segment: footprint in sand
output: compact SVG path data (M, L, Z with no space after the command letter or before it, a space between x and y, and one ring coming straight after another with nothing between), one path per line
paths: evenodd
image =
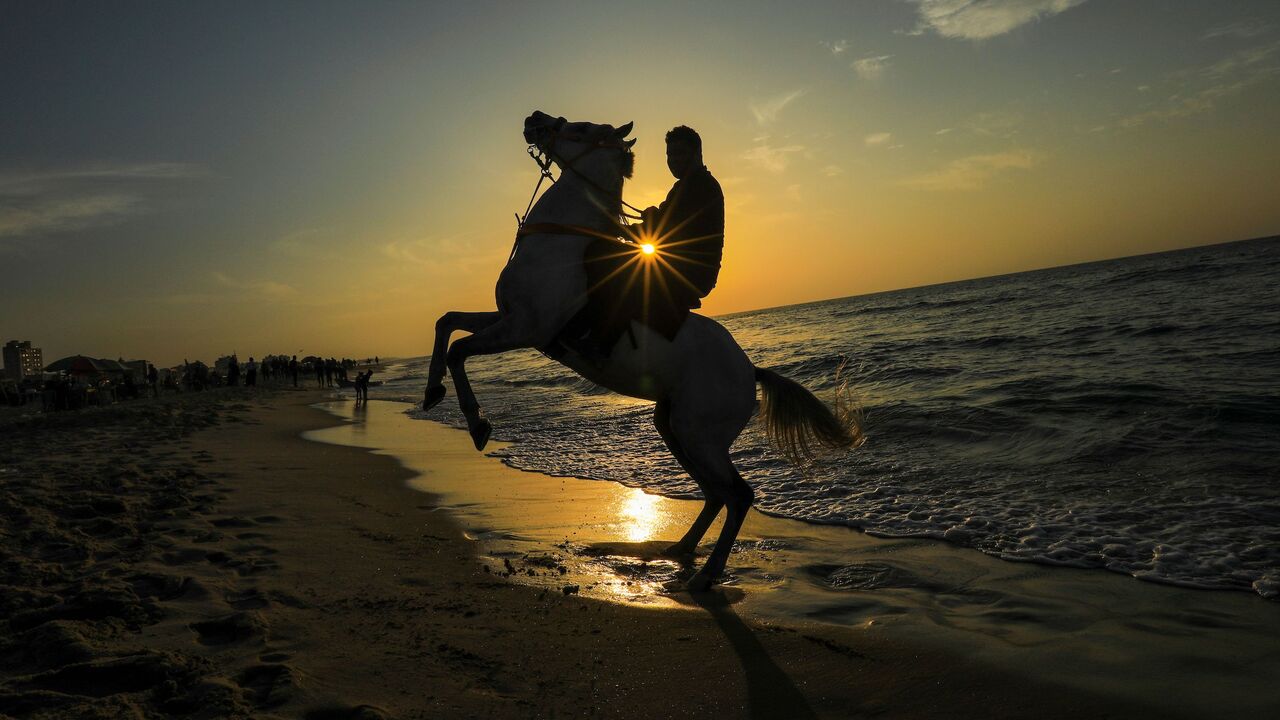
M314 709L308 712L303 716L303 720L389 720L391 716L386 711L372 705L361 705L357 706L333 706Z
M298 671L286 664L262 664L248 668L236 676L235 681L243 690L247 699L259 708L271 708L287 702L298 687L300 677Z
M240 642L256 638L265 638L267 626L259 615L249 612L237 612L223 617L192 623L188 626L197 633L198 641L204 645L222 645Z

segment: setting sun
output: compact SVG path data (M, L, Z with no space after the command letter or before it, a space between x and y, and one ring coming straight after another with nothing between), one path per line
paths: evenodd
M640 245L641 252L646 255L650 255L654 254L655 250L654 245L647 243Z

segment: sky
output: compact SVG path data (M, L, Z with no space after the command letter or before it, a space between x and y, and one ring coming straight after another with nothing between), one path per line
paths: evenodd
M665 167L664 132L682 123L701 132L706 163L726 192L726 245L723 270L703 312L715 315L1280 233L1280 4L1272 0L866 0L835 2L317 2L93 3L0 1L0 340L32 340L48 362L69 354L148 359L162 366L228 354L298 353L356 357L427 354L436 317L447 310L486 310L537 174L521 135L523 119L535 109L577 121L635 125L636 171L624 190L628 203L657 205L674 181Z

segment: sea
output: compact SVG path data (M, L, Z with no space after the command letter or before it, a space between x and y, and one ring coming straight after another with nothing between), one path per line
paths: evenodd
M937 539L1009 560L1115 571L1146 580L1197 588L1242 590L1280 601L1280 237L1181 250L734 314L715 318L731 331L753 362L793 378L828 400L843 385L864 411L867 440L861 447L796 468L770 447L758 423L750 425L733 447L733 461L756 491L758 511L805 522L849 526L877 536ZM653 404L603 391L532 350L469 360L469 377L499 439L513 443L492 453L513 467L546 474L615 482L671 497L697 498L697 489L669 454L652 425ZM370 393L373 398L420 403L428 357L391 360ZM408 415L464 427L453 393L428 416L410 405Z

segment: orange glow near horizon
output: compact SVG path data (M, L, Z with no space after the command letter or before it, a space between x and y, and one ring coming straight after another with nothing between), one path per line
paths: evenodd
M1154 22L1125 3L1061 2L1041 13L994 12L988 3L959 3L943 24L920 3L825 3L795 14L776 4L737 14L699 3L681 10L681 23L623 2L571 21L540 6L412 3L321 13L245 6L233 14L187 4L161 16L202 18L217 37L252 39L173 48L169 33L149 33L124 57L110 40L71 54L50 42L16 46L26 76L66 78L58 83L17 83L11 105L38 109L39 120L11 127L0 171L0 260L16 270L0 288L0 340L31 339L49 360L75 354L146 359L163 368L225 355L418 356L431 352L434 321L446 312L493 310L495 285L512 250L512 215L524 212L539 174L527 156L522 120L535 109L583 122L633 124L634 164L622 198L637 209L661 204L674 182L665 157L665 132L682 124L701 134L703 161L720 184L725 200L725 241L720 274L697 314L718 315L1265 236L1280 232L1274 167L1280 164L1279 2L1241 0L1233 5L1174 3ZM636 241L628 271L658 294L684 284L672 266L688 271L668 228L654 227ZM34 38L67 38L66 23L89 23L94 14L51 12L32 2L19 11ZM528 83L523 38L540 37L555 83ZM113 13L125 29L154 23L153 12L137 8ZM120 89L103 104L101 87Z

